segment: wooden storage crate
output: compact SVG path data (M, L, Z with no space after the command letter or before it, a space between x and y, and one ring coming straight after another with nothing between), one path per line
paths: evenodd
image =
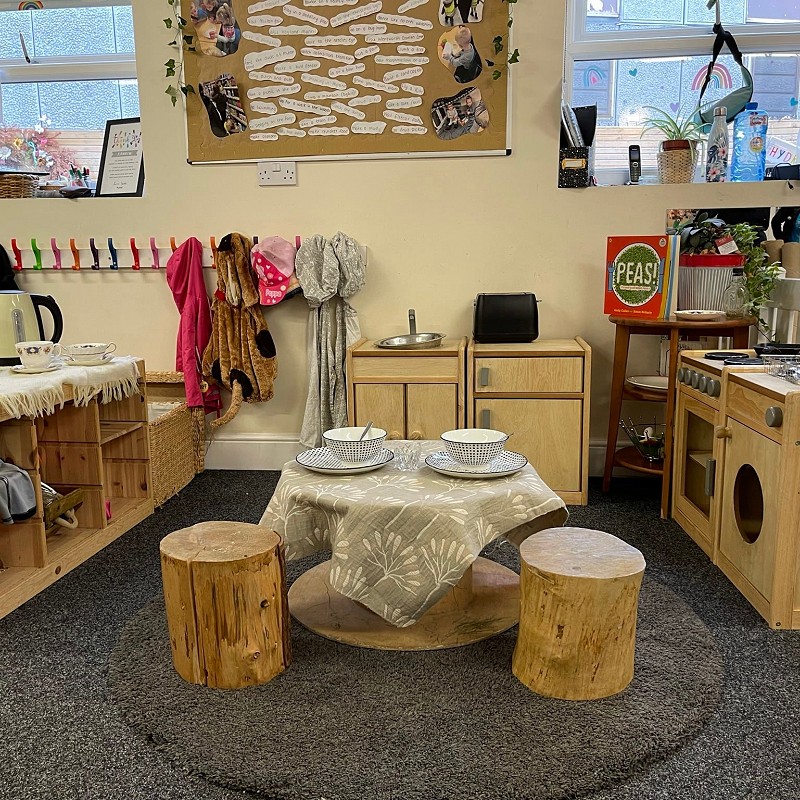
M147 372L147 383L148 403L152 405L165 402L177 403L175 407L148 423L153 496L154 504L157 508L187 485L195 475L204 470L205 438L205 414L202 408L189 409L186 404L182 372Z

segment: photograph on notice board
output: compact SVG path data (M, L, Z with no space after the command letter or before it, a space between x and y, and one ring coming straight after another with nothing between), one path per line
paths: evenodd
M484 0L439 0L439 21L442 25L447 26L462 25L474 22L481 22L483 18L483 12Z
M190 18L196 34L196 45L199 52L204 55L222 57L236 53L239 47L241 36L241 30L232 8L232 0L225 2L221 0L192 0L190 10Z
M247 129L247 119L242 105L236 80L231 74L221 74L217 79L201 83L199 94L205 106L207 111L212 133L220 138L239 133Z
M480 133L489 127L489 114L480 92L477 88L468 88L453 97L436 99L432 106L432 123L438 137L444 140L452 140L468 133Z
M457 83L467 83L476 79L482 72L481 58L473 41L472 33L467 26L458 26L442 34L439 40L438 55L440 60L452 73Z

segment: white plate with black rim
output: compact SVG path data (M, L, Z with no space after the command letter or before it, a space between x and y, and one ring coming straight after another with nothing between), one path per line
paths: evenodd
M351 475L364 473L379 469L391 461L394 457L393 452L385 448L381 450L377 457L367 462L354 464L345 462L340 459L330 450L326 447L321 447L302 452L296 457L296 461L302 466L308 470L322 474L333 475Z
M444 451L438 451L426 457L425 462L432 470L448 476L471 479L489 479L503 477L515 474L528 464L527 458L521 454L511 451L504 451L488 464L481 466L472 466L459 463L454 460Z

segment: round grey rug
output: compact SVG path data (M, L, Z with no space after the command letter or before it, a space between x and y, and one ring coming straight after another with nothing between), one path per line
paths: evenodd
M125 719L178 767L224 786L282 800L547 800L576 797L618 783L682 745L705 725L719 703L724 675L723 661L710 631L677 595L660 583L646 577L641 594L634 682L620 696L594 702L570 702L541 698L523 687L510 672L516 629L468 647L442 651L408 652L371 651L335 643L292 625L293 662L287 671L265 686L236 691L209 690L182 682L172 666L162 598L158 597L129 622L110 658L109 694Z

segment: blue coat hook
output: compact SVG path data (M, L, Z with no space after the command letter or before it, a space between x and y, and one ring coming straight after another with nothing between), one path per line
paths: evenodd
M114 245L111 237L109 237L107 241L108 245L108 249L110 254L111 260L110 269L114 270L118 270L119 266L117 258L117 251Z

